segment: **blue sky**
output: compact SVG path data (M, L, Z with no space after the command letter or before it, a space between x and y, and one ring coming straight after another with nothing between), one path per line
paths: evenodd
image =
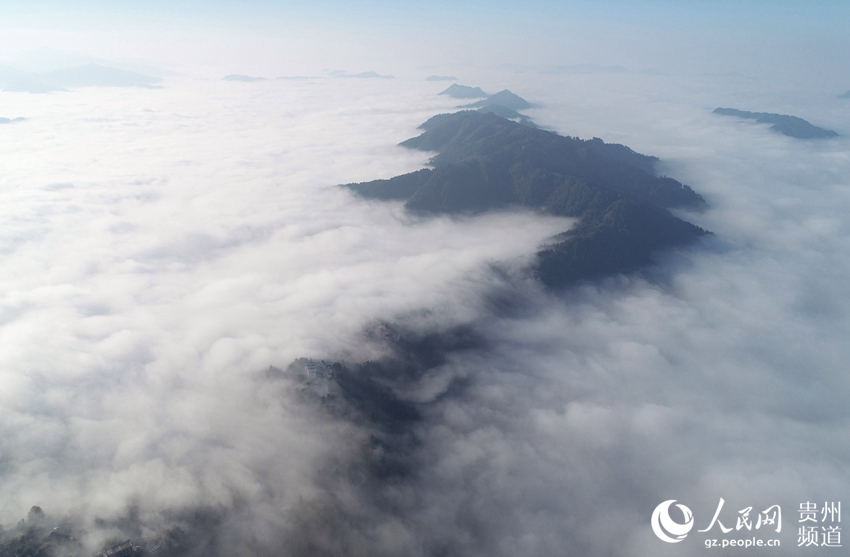
M819 76L842 71L850 51L846 22L850 21L850 2L823 0L813 2L750 0L608 2L543 0L521 3L513 0L464 2L367 0L354 2L330 1L316 3L262 0L152 0L145 3L95 0L70 3L57 0L29 2L13 0L0 7L0 49L7 54L45 46L82 51L106 58L139 58L161 63L211 63L218 61L236 71L243 59L248 71L284 72L337 67L393 72L405 64L420 65L508 63L546 65L588 63L625 66L636 70L765 72L810 71Z
M850 14L850 8L843 0L816 0L808 2L797 0L644 0L639 2L623 0L594 1L588 0L542 0L522 2L506 0L452 2L447 0L424 2L409 0L363 0L351 1L337 0L317 2L265 0L150 0L143 3L132 1L78 0L71 4L62 0L7 0L1 9L5 14L50 19L53 14L66 19L83 18L92 15L146 15L160 17L189 16L196 20L213 19L217 17L262 16L284 17L290 15L321 18L349 17L354 14L377 19L408 15L435 14L445 16L474 13L488 17L508 12L513 16L526 14L531 18L554 14L572 15L604 20L619 19L634 20L664 18L679 22L734 19L741 19L764 23L784 20L797 23L831 22L838 26L845 24L837 16Z

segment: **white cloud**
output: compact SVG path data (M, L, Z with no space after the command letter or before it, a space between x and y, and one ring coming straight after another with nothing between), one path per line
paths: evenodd
M566 227L565 221L519 214L423 219L405 215L398 205L359 201L333 185L392 176L421 167L428 155L396 148L429 116L454 105L421 79L241 83L173 81L163 90L88 90L49 96L4 95L10 112L30 119L0 132L8 159L0 195L1 284L0 379L1 523L13 524L35 503L56 514L119 515L135 502L152 528L188 503L238 509L240 497L253 502L241 527L267 541L285 535L294 520L288 513L303 496L319 516L329 506L351 521L330 540L342 555L356 546L390 554L446 550L467 555L636 555L667 551L649 530L649 515L659 502L673 497L689 504L701 529L722 496L732 518L739 508L782 503L787 522L782 545L795 544L793 508L805 500L846 500L848 285L847 213L850 169L847 140L802 143L709 114L723 91L734 92L735 80L714 83L630 75L528 77L523 84L468 83L496 90L505 86L543 105L533 116L561 133L617 141L663 159L665 172L697 189L712 205L705 214L685 216L716 234L699 246L662 257L663 268L580 287L556 297L518 279L523 313L506 317L489 314L485 295L506 287L489 269L490 262L525 263L542 240ZM321 475L317 469L356 470L365 431L294 403L284 387L258 379L260 370L303 356L369 355L358 334L370 319L401 317L424 326L472 322L489 344L457 354L421 382L398 387L408 398L429 403L414 430L422 445L407 456L417 472L403 481L374 485L352 471ZM791 104L828 123L835 108L766 92L761 98ZM704 552L693 533L674 555ZM450 394L454 377L466 380L466 390Z
M560 298L532 296L537 305L531 316L479 323L494 347L487 351L457 355L451 365L471 377L473 387L462 397L449 398L435 408L422 428L421 483L400 497L422 531L438 531L462 554L633 555L667 551L649 530L649 517L656 504L672 498L688 502L700 528L706 527L721 496L728 502L723 517L734 527L738 510L750 505L759 510L779 502L786 513L782 545L796 548L796 511L800 502L846 500L847 412L848 306L846 221L848 182L847 139L818 143L791 140L759 128L712 122L710 97L665 80L667 100L650 104L656 83L630 77L587 78L589 87L606 82L600 101L582 104L596 90L549 86L546 114L561 113L554 126L563 134L597 125L593 135L617 140L663 158L668 173L694 186L712 206L705 214L684 216L716 233L698 247L662 257L665 268L647 271L653 283L636 276L579 287ZM702 554L705 534L694 535L670 555ZM668 117L670 109L685 117L677 125ZM631 87L614 87L616 80L626 80ZM610 114L624 115L625 127Z
M3 523L13 523L34 503L52 512L110 516L136 502L146 509L174 509L186 504L232 504L234 497L256 498L282 507L311 491L315 465L332 452L344 455L351 435L342 425L331 426L314 411L296 406L286 390L270 389L256 374L271 364L284 366L295 357L357 351L357 334L369 320L428 307L449 309L452 293L480 290L488 261L530 257L533 246L569 225L564 219L542 219L530 214L505 214L472 219L418 219L405 215L399 206L366 203L335 187L338 183L392 175L420 167L428 154L407 152L395 145L445 102L421 84L377 85L326 80L313 83L270 82L250 91L226 82L177 82L162 90L87 90L52 96L9 95L9 104L30 118L25 126L10 128L1 139L8 157L2 194L3 237L1 363L4 479L0 484Z

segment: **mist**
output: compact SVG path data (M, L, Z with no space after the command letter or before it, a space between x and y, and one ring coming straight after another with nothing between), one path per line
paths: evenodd
M0 117L23 119L0 126L0 256L0 542L36 524L74 533L79 554L93 554L126 538L185 555L697 555L720 530L702 534L723 497L722 524L734 527L740 509L782 506L783 524L779 547L752 553L796 556L799 504L847 501L850 304L850 117L846 98L850 76L821 54L830 44L846 50L828 14L806 14L790 40L781 36L794 17L772 13L762 37L745 38L755 16L726 11L698 26L699 12L649 10L635 25L603 10L583 11L568 23L577 33L550 44L551 26L571 15L549 6L513 19L510 5L490 12L464 7L459 16L488 15L470 36L457 21L439 28L441 10L413 23L407 10L392 11L381 20L300 10L288 20L292 34L273 34L275 18L256 26L257 6L228 21L222 8L180 37L169 30L192 11L176 10L155 33L141 17L121 44L101 26L82 43L96 57L171 59L160 89L90 87L46 94L0 91ZM458 82L493 92L508 88L539 105L525 112L540 126L564 135L602 138L660 158L658 171L691 186L708 201L708 210L680 216L713 233L691 246L659 253L651 267L548 292L529 272L537 250L576 221L517 210L458 217L410 214L398 203L360 200L339 184L387 178L425 167L431 154L399 147L429 116L456 110L459 101L438 94L448 83L425 81L427 75L458 75ZM383 421L357 401L331 405L309 397L289 366L301 357L342 363L354 379L365 361L388 369L397 348L373 334L378 326L437 353L412 372L371 377L375 391L416 418ZM829 141L801 141L774 133L765 126L713 115L716 106L796 115L842 135ZM4 47L58 46L80 32L58 20L28 32L36 14L17 11ZM664 544L649 527L653 508L672 498L694 510L695 528L681 544ZM498 34L514 22L520 47L507 52ZM333 71L394 75L394 79L336 79ZM271 78L253 83L223 81L229 72ZM641 32L657 27L665 33L631 49ZM717 55L742 44L750 49L733 61ZM733 18L730 42L710 38Z
M280 519L281 509L322 490L313 485L314 469L329 459L345 459L357 434L311 405L298 404L286 386L268 384L260 372L272 365L284 367L297 357L366 356L359 336L370 321L429 308L444 319L470 320L476 307L452 307L454 297L472 295L489 283L489 261L509 262L520 267L533 256L533 246L570 226L570 220L511 213L471 219L423 219L405 215L401 207L364 203L336 186L342 182L419 168L427 156L408 152L394 145L430 113L446 109L446 102L423 90L410 99L397 93L411 89L327 80L304 84L274 83L251 92L230 83L176 83L168 91L89 91L57 99L10 93L15 111L27 114L26 127L9 128L3 149L16 164L5 176L3 386L4 523L12 524L36 503L54 514L107 518L123 515L131 505L152 516L199 506L228 507L245 498Z

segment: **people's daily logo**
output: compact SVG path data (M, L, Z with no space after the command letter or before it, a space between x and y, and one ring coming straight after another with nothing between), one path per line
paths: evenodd
M667 500L658 505L655 509L652 515L651 522L652 529L656 536L663 541L670 543L677 543L682 541L692 529L694 525L694 521L693 514L687 506L680 504L675 505L682 513L684 521L680 523L675 521L670 514L670 508L677 500Z
M698 521L706 527L695 531L706 535L702 542L706 548L778 548L784 545L779 536L783 531L783 521L782 510L779 504L770 505L759 512L754 506L747 506L737 511L724 510L725 500L721 497L713 514L700 514ZM807 501L799 504L797 526L797 547L809 547L842 548L841 501L824 501L822 505L818 502ZM682 542L694 529L696 520L694 514L689 507L672 499L661 502L653 511L650 523L654 535L663 542L672 544Z

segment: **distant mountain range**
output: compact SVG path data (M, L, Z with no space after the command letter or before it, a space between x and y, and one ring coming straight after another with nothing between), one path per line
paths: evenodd
M144 87L149 88L156 87L162 78L144 75L130 71L107 67L92 63L83 66L37 73L20 70L6 66L0 66L0 87L7 91L42 93L65 90L71 88L96 86L103 87Z
M488 95L480 87L471 87L454 84L439 94L461 99L484 98L474 103L461 106L461 108L477 108L481 112L488 112L507 119L515 121L529 127L537 127L530 118L517 111L534 107L528 101L506 89L492 95Z
M247 82L251 82L264 81L268 79L264 77L258 77L239 74L232 74L226 75L223 79L228 81Z
M465 106L464 108L475 108L491 106L499 106L514 110L520 110L532 108L534 105L510 91L506 89L489 96L485 99Z
M438 94L440 95L444 95L459 99L465 99L484 98L490 96L478 87L473 87L455 84L450 86Z
M478 108L478 112L487 112L519 123L529 127L537 127L529 117L518 111L530 108L536 106L506 89L505 89L482 100L466 105L460 108Z
M12 119L7 118L3 117L0 117L0 124L5 124L27 120L25 119L27 118L19 117Z
M387 75L383 75L370 71L353 74L349 74L342 70L337 70L330 73L330 77L337 78L374 79L393 79L395 76ZM267 81L269 78L258 76L253 76L241 74L230 74L223 77L223 80L250 83L263 81ZM298 76L280 76L275 79L285 81L301 81L317 79L323 79L322 77L297 75Z
M629 271L650 263L654 250L688 243L705 234L704 230L672 215L667 208L703 209L705 200L688 187L670 178L656 176L653 171L656 158L639 154L622 145L604 143L601 139L584 140L559 135L517 123L490 112L462 111L433 117L421 125L422 134L400 144L408 148L438 152L430 161L432 167L385 180L343 185L366 198L404 201L407 210L425 213L477 213L517 206L530 207L549 214L581 218L579 224L539 252L535 273L548 286L558 288L578 280Z
M373 71L367 71L354 74L350 74L342 70L334 70L330 75L337 78L348 78L371 79L392 79L395 77L391 75L385 75L379 74Z
M46 73L58 69L77 68L92 64L128 71L143 75L162 78L180 74L158 67L152 66L143 61L124 59L102 59L84 53L60 50L49 48L40 48L24 52L0 62L17 69L33 73Z
M629 73L629 70L621 66L607 66L586 63L582 64L565 65L550 68L544 72L546 73L561 73L584 74L618 74Z
M817 139L837 137L839 134L834 131L815 126L803 119L793 116L770 113L763 113L751 112L728 108L717 108L712 112L722 115L733 116L741 118L754 120L759 123L767 123L772 124L770 129L787 136L802 139Z

